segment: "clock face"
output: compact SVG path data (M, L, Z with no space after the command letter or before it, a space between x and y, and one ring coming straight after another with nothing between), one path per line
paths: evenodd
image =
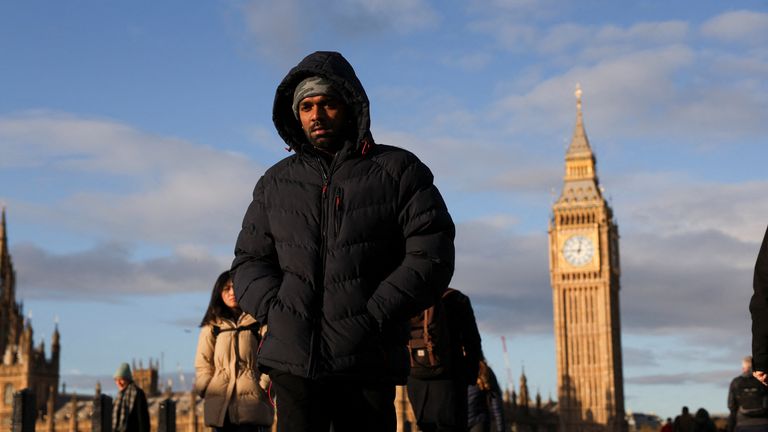
M594 245L590 239L581 235L575 235L568 238L563 245L562 253L567 262L574 266L582 266L590 262L594 254Z

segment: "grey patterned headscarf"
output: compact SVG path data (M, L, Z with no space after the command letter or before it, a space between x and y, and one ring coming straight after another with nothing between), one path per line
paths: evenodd
M298 111L298 105L304 98L321 95L330 96L343 101L343 99L338 91L333 86L332 82L320 76L312 76L301 81L295 88L292 107L294 114L297 119L299 118Z

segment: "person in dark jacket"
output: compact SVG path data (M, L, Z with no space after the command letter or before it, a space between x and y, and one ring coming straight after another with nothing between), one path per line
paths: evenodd
M150 432L150 423L147 400L144 391L136 385L133 379L130 367L127 363L122 363L115 372L114 377L115 384L118 388L118 393L113 403L112 422L112 431L117 432Z
M768 230L767 230L757 257L754 273L753 284L753 295L751 299L749 307L752 320L752 340L753 376L765 385L768 385Z
M504 415L502 393L496 377L493 371L484 358L480 360L478 376L476 383L468 386L468 424L469 432L490 432L492 424L495 432L504 432L507 430Z
M454 225L429 169L415 155L401 148L375 143L370 129L369 100L350 63L338 52L314 52L289 71L276 90L272 118L278 133L294 154L275 164L258 180L236 244L232 270L238 305L268 328L258 358L259 369L269 373L276 398L278 431L336 430L395 431L394 385L405 383L409 371L408 318L433 304L449 284L454 269Z
M728 431L744 432L751 431L757 432L768 431L768 411L763 407L768 400L768 389L759 382L752 374L752 357L748 356L742 360L742 373L731 381L729 388L727 405L730 413L728 420Z
M694 432L717 432L717 429L707 410L703 408L699 408L696 413L694 417Z
M676 416L673 423L673 428L674 432L694 432L695 422L693 416L691 415L687 406L683 406L680 415Z
M418 378L414 369L408 378L407 391L419 428L425 432L439 431L444 432L467 431L467 386L477 382L480 358L482 358L481 340L469 297L457 290L449 288L447 293L441 299L449 329L451 358L449 367L440 375L428 378Z

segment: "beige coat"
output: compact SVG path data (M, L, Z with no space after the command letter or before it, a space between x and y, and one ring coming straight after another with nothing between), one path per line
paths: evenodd
M207 426L222 427L228 411L231 424L243 424L270 425L273 419L273 410L265 390L269 384L269 377L256 369L256 360L259 341L253 331L243 328L256 323L255 319L244 313L239 318L237 323L226 319L220 319L201 328L195 360L195 390L204 400L204 419ZM221 330L216 337L213 330L215 324ZM235 356L235 340L236 336L239 354Z

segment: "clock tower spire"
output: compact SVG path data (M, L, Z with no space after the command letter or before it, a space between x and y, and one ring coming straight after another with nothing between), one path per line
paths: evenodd
M555 206L568 206L575 202L579 202L584 204L602 202L602 195L599 187L596 171L596 160L593 153L584 127L581 97L583 92L577 83L575 94L577 101L577 117L572 139L565 157L565 165L564 188Z
M596 172L596 160L585 131L582 111L581 88L576 86L577 118L571 143L566 153L563 189L553 208L553 213L549 228L551 282L553 290L553 299L561 431L620 432L625 430L619 303L619 268L618 229L613 218L613 211L603 197Z

